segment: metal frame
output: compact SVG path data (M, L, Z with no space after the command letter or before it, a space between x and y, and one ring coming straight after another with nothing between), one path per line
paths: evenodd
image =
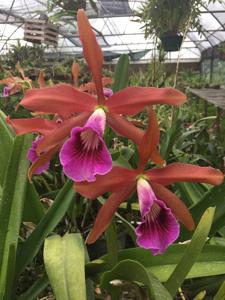
M117 17L122 17L121 15L111 15L107 14L104 18L104 26L108 26L108 22L110 22L110 26L116 30L114 31L118 31L117 33L112 33L103 35L101 31L97 31L97 37L102 38L105 43L104 47L117 46L122 46L127 47L126 53L129 49L129 46L136 44L134 43L127 44L123 42L122 37L125 36L134 36L143 35L143 33L119 33L117 24L111 23L111 19ZM202 14L209 13L212 15L221 27L216 30L203 30L202 33L204 35L204 39L199 41L193 40L185 41L185 43L193 42L195 45L195 47L183 47L183 49L197 49L201 52L204 47L200 47L203 42L208 42L213 48L213 45L210 40L210 36L214 36L219 42L221 40L215 36L215 32L220 31L225 33L225 25L217 18L216 13L225 13L225 9L223 10L210 10L205 6L203 6L204 11L201 12ZM5 42L3 46L8 42L16 31L23 26L25 18L17 13L13 12L13 6L16 0L12 0L12 2L9 10L0 9L0 24L8 24L17 26L13 34L6 39L0 39ZM62 38L69 41L74 47L81 48L78 35L77 34L73 35L67 32L62 28L60 28L59 33ZM122 43L109 44L106 37L116 37L120 39ZM40 0L34 0L35 2L40 4L47 9L47 3ZM94 19L103 18L102 14L99 16L93 15L88 17ZM147 46L154 43L147 41L138 44ZM133 17L133 14L127 14L123 17ZM1 20L1 15L6 16L6 20ZM197 30L191 30L190 33L197 33ZM142 1L134 0L133 2L144 2ZM34 11L30 11L30 13L34 13ZM14 20L10 19L14 17ZM70 20L74 22L74 19ZM71 46L65 46L66 48Z

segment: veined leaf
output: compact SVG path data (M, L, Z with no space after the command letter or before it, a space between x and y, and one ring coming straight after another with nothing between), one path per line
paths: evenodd
M52 287L57 300L86 300L85 271L84 273L85 256L83 242L81 235L77 233L78 234L67 234L62 237L55 235L50 237L45 240L44 249L44 261L46 270Z
M215 211L215 208L210 207L206 210L201 219L197 227L190 243L187 247L180 261L171 275L165 284L165 285L173 297L174 297L178 289L181 285L197 259L201 252L208 236L212 223Z

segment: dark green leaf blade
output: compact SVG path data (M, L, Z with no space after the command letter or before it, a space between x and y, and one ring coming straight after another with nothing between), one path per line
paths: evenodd
M53 205L49 208L47 212L35 229L28 238L21 246L18 252L17 259L16 272L17 276L22 272L27 264L31 261L38 251L43 243L48 234L54 229L63 217L67 211L71 204L74 199L75 193L74 189L72 188L73 184L73 181L68 181L61 190L54 201Z
M174 296L194 264L202 250L208 236L212 223L215 211L215 208L210 207L206 210L201 219L197 227L190 243L187 247L180 261L173 272L170 277L165 284L165 285L173 297Z
M119 59L117 64L116 67L114 78L114 83L112 88L114 93L128 86L128 76L129 60L129 56L126 54L122 54Z
M118 299L119 291L110 283L114 280L118 280L132 282L138 282L143 284L147 287L150 300L158 300L156 299L164 300L172 300L172 298L168 292L158 280L154 276L151 272L146 270L146 269L143 265L136 261L130 260L123 260L115 266L112 270L107 272L103 274L101 285L101 288L105 289L112 295L113 299Z
M29 162L26 157L27 150L31 142L31 136L21 136L16 138L14 143L3 184L2 196L0 200L0 234L1 238L0 249L0 264L1 268L0 273L1 274L0 281L0 294L5 295L5 299L10 299L10 295L13 289L12 287L15 269L15 254L17 247L19 232L22 219L24 204L26 195L27 179L27 174Z

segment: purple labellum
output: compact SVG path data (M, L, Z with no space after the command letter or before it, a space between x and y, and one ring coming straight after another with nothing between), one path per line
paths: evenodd
M27 158L30 162L34 163L38 158L38 156L36 152L37 147L40 142L43 138L44 137L39 137L34 141L33 140L32 145L29 149L27 153ZM43 165L36 169L37 170L33 173L36 174L41 174L41 173L49 168L50 162L47 162L43 164Z
M90 182L96 180L96 175L104 175L109 172L112 168L112 161L111 156L108 150L102 137L104 132L105 127L106 117L105 112L99 108L92 114L86 123L84 127L79 127L73 128L71 132L71 136L63 145L60 152L60 161L63 167L64 172L68 177L77 182L83 181L85 180Z
M167 207L163 201L157 198L152 189L149 183L144 179L140 178L137 183L137 190L140 207L141 217L141 224L136 228L137 240L137 244L142 247L146 249L150 249L153 255L161 254L166 251L167 247L171 244L178 238L179 234L179 225L171 211L171 209Z

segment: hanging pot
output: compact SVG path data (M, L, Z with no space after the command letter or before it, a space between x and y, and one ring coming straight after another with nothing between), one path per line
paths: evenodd
M183 40L183 35L178 33L166 33L159 37L161 38L160 39L162 44L163 49L166 51L172 52L173 51L179 51L180 48Z

